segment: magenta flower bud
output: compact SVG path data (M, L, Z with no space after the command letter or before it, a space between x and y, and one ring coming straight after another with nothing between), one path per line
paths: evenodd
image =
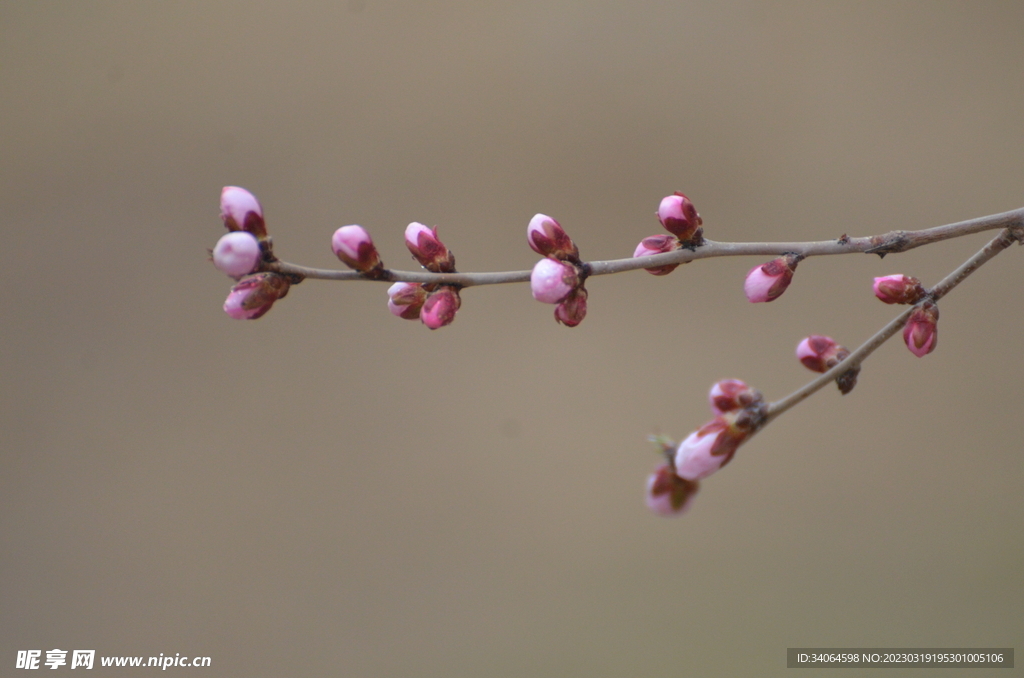
M266 313L271 307L275 301L286 296L290 285L287 279L280 275L270 272L265 272L248 276L239 281L232 289L227 298L224 305L224 311L231 317L235 319L257 319Z
M217 268L232 278L239 278L252 272L257 268L261 254L259 244L255 237L250 233L242 231L234 231L226 234L220 238L212 252L213 262Z
M428 294L420 283L399 282L392 285L387 292L389 297L388 306L389 310L393 315L405 319L414 320L420 318L420 312Z
M429 271L440 273L446 273L455 272L455 257L437 237L437 227L432 229L418 222L411 222L405 232L405 241L408 248L416 260Z
M662 199L657 214L662 225L684 243L691 242L698 244L701 239L701 231L702 220L692 202L683 193L677 192Z
M679 249L680 244L678 239L670 235L655 235L643 239L638 245L633 254L634 258L670 252ZM664 266L644 269L654 275L665 275L671 272L677 268L680 264L670 264Z
M556 305L554 315L556 321L568 327L574 327L580 324L585 317L587 310L587 302L588 292L584 287L580 286L574 290L561 302Z
M934 350L937 344L937 322L939 315L939 311L936 305L930 302L926 302L920 306L914 309L904 328L903 336L906 344L910 351L918 357L922 357Z
M220 204L222 220L229 231L247 231L261 241L266 239L267 235L261 206L253 194L243 188L231 186L227 186L222 189Z
M547 215L537 214L529 221L527 234L530 247L540 255L557 259L571 261L575 263L579 262L578 253L578 248L557 221Z
M799 255L788 254L751 269L746 278L744 285L744 291L749 301L753 303L770 302L779 297L789 286L798 262L803 258Z
M876 297L887 304L915 304L923 298L926 293L919 280L913 277L897 274L874 278L873 290Z
M726 379L715 383L709 393L709 401L712 411L716 416L746 408L763 401L763 396L758 390L750 387L741 380L733 379Z
M332 249L337 257L350 268L364 273L374 270L379 270L383 268L379 255L368 233L360 225L349 225L338 228L332 236Z
M668 517L681 515L688 509L699 489L699 482L687 480L679 477L668 464L661 464L648 478L647 482L646 501L648 508L656 514Z
M675 458L676 474L688 480L702 480L727 464L748 434L744 431L740 431L734 424L737 418L736 413L727 413L718 416L698 430L691 433L678 447Z
M531 274L531 289L533 297L540 302L555 304L560 302L579 286L580 282L577 269L573 264L551 258L544 258L537 262Z
M427 296L420 312L421 321L430 329L434 330L452 323L461 304L461 300L457 289L451 286L443 285Z

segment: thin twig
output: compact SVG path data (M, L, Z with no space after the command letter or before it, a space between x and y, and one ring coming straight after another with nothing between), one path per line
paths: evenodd
M729 256L778 256L793 252L804 257L860 253L882 255L901 252L932 243L999 228L1016 229L1024 227L1024 207L1011 211L917 231L894 231L881 235L851 238L844 235L835 240L806 242L748 243L717 242L709 240L694 250L685 249L642 257L589 262L590 275L604 275L645 268L652 268L707 258ZM393 282L444 283L466 287L470 286L524 282L529 280L531 271L515 271L468 273L432 273L424 270L416 271L385 270L375 281ZM283 261L275 261L262 269L307 278L350 281L371 279L358 272L305 267Z

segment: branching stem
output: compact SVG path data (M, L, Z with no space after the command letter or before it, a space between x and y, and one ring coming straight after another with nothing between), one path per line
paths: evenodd
M1024 243L1024 227L1018 222L1006 228L983 248L933 287L925 298L916 305L908 308L892 320L845 359L831 369L786 397L769 405L764 425L807 398L850 369L858 366L882 344L903 328L916 306L931 301L938 301L975 271L1015 241Z

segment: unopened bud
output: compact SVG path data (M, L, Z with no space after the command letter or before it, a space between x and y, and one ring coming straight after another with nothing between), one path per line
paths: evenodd
M800 342L796 350L796 356L804 366L813 371L823 373L834 367L847 358L850 354L849 350L835 342L831 337L820 335L811 335ZM852 391L856 384L861 367L855 366L840 375L835 380L840 391L844 395Z
M224 311L231 317L235 319L256 319L268 312L274 302L287 294L290 284L287 279L280 275L270 272L262 272L242 278L232 289L227 298L224 305Z
M811 335L800 342L796 350L796 354L801 363L810 370L821 373L826 372L848 356L850 352L830 337L822 335Z
M715 383L709 393L709 402L713 413L717 416L725 413L747 408L764 400L760 391L749 386L739 379L726 379Z
M684 479L675 474L669 464L662 464L649 476L647 481L646 502L649 509L659 515L668 517L681 515L688 509L699 489L699 482Z
M578 248L557 221L547 215L537 214L529 222L527 235L529 245L534 251L543 256L579 263Z
M677 250L680 246L679 240L675 237L671 235L655 235L643 239L638 245L633 254L634 258L670 252ZM665 275L671 272L677 268L680 264L670 264L660 267L647 268L645 270L654 275Z
M937 344L937 322L939 315L939 311L936 305L930 302L926 302L920 306L914 309L904 328L903 336L908 349L917 356L921 357L933 351Z
M915 304L925 296L926 292L917 278L897 274L874 278L873 290L876 297L887 304Z
M798 262L804 257L793 254L787 254L750 270L745 280L744 291L749 301L753 303L770 302L779 297L789 286Z
M683 193L677 192L672 195L663 198L658 208L658 217L664 227L684 243L700 244L702 233L700 228L702 220L692 202Z
M676 472L680 477L690 480L702 480L724 466L731 460L739 446L749 434L749 429L736 425L741 415L735 412L730 412L718 416L698 430L693 432L679 444L675 459Z
M247 231L261 241L266 239L267 235L261 206L253 194L243 188L232 186L223 187L220 201L221 217L228 231Z
M216 267L227 275L236 279L252 272L257 268L260 257L260 249L259 244L255 237L250 233L242 231L234 231L226 234L220 238L212 252L213 261Z
M364 273L383 268L379 255L368 233L363 227L356 225L349 225L338 228L332 236L332 249L337 257L350 268Z
M565 299L556 305L554 312L554 316L556 321L568 327L574 327L580 324L586 315L587 309L587 302L588 292L584 287L580 286L572 291Z
M455 272L455 259L453 254L437 237L437 227L432 229L418 222L411 222L405 232L405 242L413 257L427 270L438 273L448 273Z
M414 320L420 318L420 312L426 299L427 293L420 283L397 282L390 287L387 292L389 297L388 306L389 310L393 315L405 319Z
M573 264L551 258L544 258L537 262L531 274L531 289L533 297L540 302L555 304L560 302L579 286L580 282L577 269Z
M452 323L461 304L461 300L457 288L447 285L443 285L427 296L420 312L420 318L427 327L434 330Z

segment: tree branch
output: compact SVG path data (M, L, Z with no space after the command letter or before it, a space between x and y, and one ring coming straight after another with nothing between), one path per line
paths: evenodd
M890 253L897 253L945 240L999 228L1015 231L1024 227L1024 207L1011 211L917 231L898 230L879 235L851 238L844 234L836 240L800 242L729 243L705 240L704 244L692 250L688 249L641 257L588 262L589 275L603 275L688 262L699 259L729 256L778 256L792 252L805 257L861 253L876 254L882 257ZM385 269L372 278L360 272L306 267L279 260L264 264L262 269L296 277L332 280L434 283L452 284L464 287L529 281L531 270L475 273L432 273L426 270L406 271Z

